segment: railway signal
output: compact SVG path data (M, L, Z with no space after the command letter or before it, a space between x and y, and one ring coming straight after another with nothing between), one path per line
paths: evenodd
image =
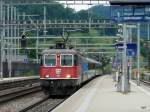
M21 38L21 46L22 48L26 48L27 46L27 39L25 34L23 34Z

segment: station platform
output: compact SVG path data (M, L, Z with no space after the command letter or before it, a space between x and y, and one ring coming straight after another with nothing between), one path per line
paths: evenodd
M39 76L30 76L28 77L15 77L7 78L3 78L1 79L0 77L0 84L9 83L14 82L27 80L34 79L39 79Z
M74 94L61 104L52 111L53 112L150 112L150 91L149 91L142 87L138 86L133 82L131 82L131 92L127 94L123 94L119 92L116 91L115 82L113 82L112 76L108 75L104 75L106 76L103 76L96 78L80 89Z

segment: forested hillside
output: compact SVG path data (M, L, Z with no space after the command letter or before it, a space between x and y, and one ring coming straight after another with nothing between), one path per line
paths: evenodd
M88 19L89 15L90 16L93 18L105 18L109 19L110 15L109 16L110 12L110 11L109 7L101 6L103 5L95 6L89 9L89 11L87 10L83 10L76 12L75 10L68 7L66 7L61 4L56 4L54 5L47 5L46 8L47 12L46 10L46 15L47 19ZM44 9L43 5L33 5L29 6L18 6L18 9L20 13L24 12L28 14L36 14L39 15L35 18L37 19L43 19L43 13ZM90 14L89 12L90 10Z

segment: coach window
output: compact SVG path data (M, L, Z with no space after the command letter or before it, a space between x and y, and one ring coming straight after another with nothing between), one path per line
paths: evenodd
M95 67L94 63L88 63L88 66L89 70L96 68Z
M57 56L53 55L46 55L45 54L44 59L45 66L56 66L56 58L55 57Z
M67 55L63 54L65 55L61 55L61 66L73 66L73 55Z

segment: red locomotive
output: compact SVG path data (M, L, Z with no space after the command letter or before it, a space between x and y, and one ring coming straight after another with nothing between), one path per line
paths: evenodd
M99 74L98 71L97 67L99 67L100 63L96 61L85 57L80 53L75 50L71 49L51 49L47 50L44 50L42 53L41 61L40 74L41 83L43 90L47 93L51 95L68 95L72 93L75 90L83 83L88 80L92 79L95 76Z

